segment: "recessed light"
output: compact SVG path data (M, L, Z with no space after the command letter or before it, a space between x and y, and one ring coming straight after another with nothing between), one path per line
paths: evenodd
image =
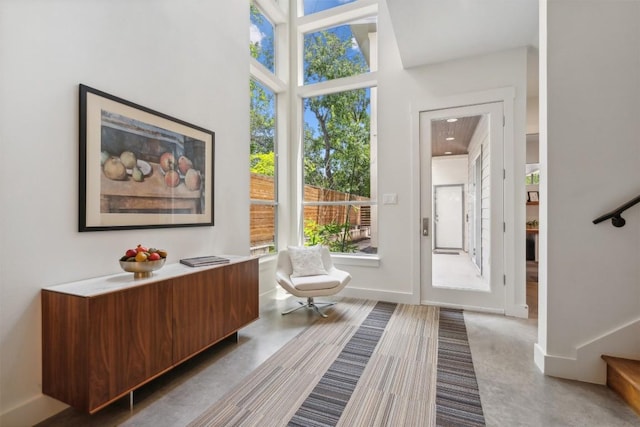
M451 151L447 151L443 153L446 155L450 155L453 153Z
M455 140L455 137L448 137L447 136L446 141L451 141Z
M456 118L450 118L446 120L448 121L446 122L452 123L458 121L458 119Z

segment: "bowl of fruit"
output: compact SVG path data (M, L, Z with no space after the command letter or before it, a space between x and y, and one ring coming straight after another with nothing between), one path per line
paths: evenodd
M163 249L149 248L143 246L140 244L134 249L128 249L125 254L121 257L119 261L121 267L124 271L134 273L135 278L151 277L153 271L160 269L166 261L167 251Z

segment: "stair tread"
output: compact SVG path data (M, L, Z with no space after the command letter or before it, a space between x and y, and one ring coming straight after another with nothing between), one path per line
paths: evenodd
M630 383L636 389L640 390L640 361L604 355L602 357L609 366L614 369Z

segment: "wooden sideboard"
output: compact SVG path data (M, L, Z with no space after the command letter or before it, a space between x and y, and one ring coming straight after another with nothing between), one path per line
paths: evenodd
M94 413L212 345L237 333L239 329L258 318L258 258L234 257L230 263L216 266L192 268L179 264L166 265L150 278L134 279L131 272L51 287L42 290L42 341L43 393L85 412Z

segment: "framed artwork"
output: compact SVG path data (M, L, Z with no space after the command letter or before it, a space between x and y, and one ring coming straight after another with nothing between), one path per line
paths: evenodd
M537 191L528 191L528 201L531 202L538 202L539 200L539 192Z
M214 156L215 136L213 132L81 84L80 89L79 186L79 231L101 231L106 230L206 226L214 226Z

